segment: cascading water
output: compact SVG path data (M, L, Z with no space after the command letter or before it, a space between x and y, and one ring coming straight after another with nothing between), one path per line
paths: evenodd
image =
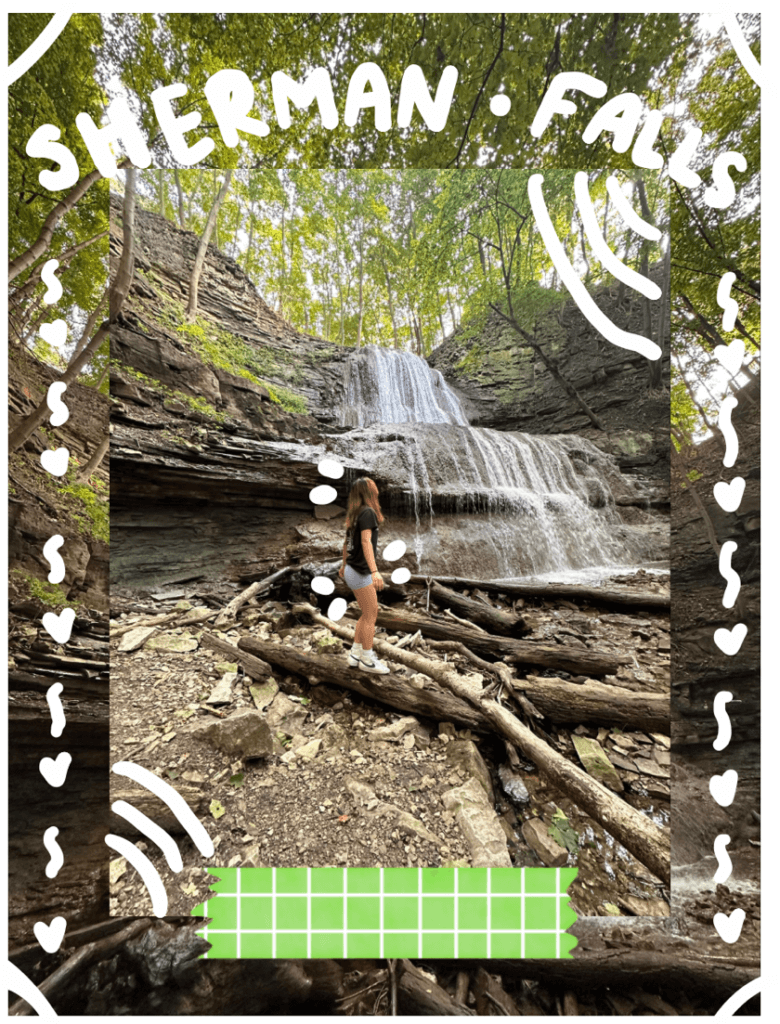
M616 510L612 488L621 478L611 459L586 439L565 435L537 436L470 427L460 400L440 374L414 354L370 346L349 356L346 366L342 426L352 429L338 438L335 447L384 480L394 481L408 497L407 507L416 520L414 545L419 568L424 572L429 558L450 564L452 574L513 577L567 572L592 566L624 565L641 557Z

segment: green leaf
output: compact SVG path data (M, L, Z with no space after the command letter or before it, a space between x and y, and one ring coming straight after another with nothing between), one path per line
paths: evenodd
M237 789L244 785L245 777L244 773L238 773L231 776L229 780L230 784L236 789Z
M223 816L226 810L219 800L213 799L210 803L209 810L215 820L217 820Z
M563 847L572 855L576 855L579 848L579 838L578 834L572 827L567 817L562 810L558 809L552 818L552 822L550 827L548 833L559 845Z

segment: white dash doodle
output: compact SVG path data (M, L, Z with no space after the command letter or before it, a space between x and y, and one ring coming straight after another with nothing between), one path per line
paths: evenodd
M64 544L64 538L58 534L51 537L46 543L43 549L43 557L48 561L51 566L51 570L48 576L49 583L58 584L62 582L65 576L66 569L64 561L58 553L59 548Z
M60 698L63 688L62 683L55 683L47 689L46 698L49 708L52 721L50 733L53 737L58 738L64 730L66 723L63 707Z
M52 1018L58 1016L56 1012L44 995L28 977L14 964L10 961L6 961L6 966L4 970L8 990L23 998L40 1018Z
M327 613L327 617L333 621L338 621L345 615L347 608L347 603L344 598L338 597L330 603Z
M52 475L58 477L64 476L68 469L69 455L69 449L65 447L61 447L55 450L46 449L41 453L40 462L43 468Z
M53 919L49 925L42 922L36 922L33 928L34 934L36 939L44 951L51 954L58 950L63 940L66 928L66 920L63 916L58 916Z
M136 846L128 840L109 833L105 838L105 843L125 858L138 873L149 893L152 903L152 910L155 916L159 918L166 915L168 907L168 899L164 884L157 870L147 856Z
M337 497L337 491L330 485L323 484L312 489L309 494L309 498L314 504L321 505L326 505L335 501Z
M606 183L608 194L621 217L632 231L651 241L660 241L662 234L661 230L641 218L632 205L614 175L609 175Z
M730 630L723 628L717 629L714 634L714 641L718 648L725 654L732 657L738 653L747 634L748 630L747 626L743 623L738 623Z
M54 788L60 788L65 782L68 770L72 761L72 757L70 753L63 751L54 759L47 757L42 758L39 763L39 770L47 784Z
M391 581L398 585L402 585L408 582L411 577L411 573L409 569L404 567L401 567L394 570L391 575Z
M344 474L344 467L341 463L334 459L327 458L320 461L318 465L318 472L322 475L332 479L341 479Z
M762 68L752 51L738 21L736 14L730 11L722 11L723 22L732 45L739 59L746 71L758 86L762 87Z
M709 785L710 792L714 800L722 807L726 807L730 806L734 799L738 780L738 774L734 769L729 769L722 775L713 775L710 780Z
M729 915L721 913L715 913L713 920L713 924L721 939L728 944L733 944L739 939L746 915L743 909L737 908Z
M62 348L66 341L68 328L65 320L60 318L51 322L43 323L39 328L39 333L45 342L56 349Z
M736 601L741 585L740 575L731 567L731 558L738 548L737 542L732 541L726 541L721 548L719 559L719 570L721 575L726 581L727 585L721 602L725 608L732 608Z
M55 878L64 863L64 856L60 847L56 840L59 830L56 826L51 826L44 831L43 842L46 849L49 854L50 859L45 869L45 873L48 878Z
M741 502L745 488L745 480L741 477L735 477L728 483L720 481L714 485L713 492L716 501L722 510L729 513L737 511Z
M147 835L161 850L169 866L174 873L180 872L184 868L181 855L172 837L146 815L123 800L113 802L111 806L112 811L124 818L139 831Z
M719 306L724 310L722 318L722 327L724 331L731 332L734 328L739 308L736 300L731 297L731 289L736 278L736 274L732 272L727 272L722 275L719 281L716 298Z
M384 549L381 556L388 561L396 561L401 558L406 552L406 545L402 540L398 539L389 543Z
M47 286L47 290L43 297L44 304L52 304L57 302L62 297L63 291L62 284L56 276L56 271L60 265L58 259L49 259L43 266L41 273L41 280L43 284Z
M75 618L75 611L71 608L66 608L58 615L51 612L45 613L42 617L42 624L46 630L56 643L62 645L67 644L70 638Z
M68 420L69 416L69 410L66 404L62 401L62 397L67 388L67 384L60 381L55 381L49 387L47 394L47 405L51 412L50 421L52 426L60 426Z
M145 787L165 803L184 827L203 856L210 857L214 854L214 844L204 827L181 795L165 781L134 762L122 761L114 764L111 770L116 774L127 777Z
M729 373L733 378L739 371L744 361L745 343L740 339L735 339L728 346L722 345L717 345L713 351L715 356L721 364Z
M619 280L652 300L658 300L661 295L661 288L655 283L625 264L612 252L603 236L589 192L587 172L582 171L575 174L574 189L578 207L587 239L594 253L607 271Z
M565 253L551 220L542 194L543 174L534 174L529 178L528 187L529 199L536 223L552 261L572 297L583 314L608 342L622 348L637 352L652 361L661 357L661 348L654 342L638 334L624 331L612 322L599 308L581 281Z
M739 445L736 432L731 423L731 413L738 406L738 401L732 394L724 398L721 404L718 420L718 425L723 435L726 445L726 451L723 458L723 465L728 468L733 467L738 455Z
M311 589L316 593L323 596L328 596L333 593L335 587L334 583L330 578L323 576L315 576L311 582Z
M731 840L730 836L726 834L720 834L715 839L713 847L718 863L718 868L712 880L717 884L725 883L732 873L733 867L727 848Z
M721 691L716 695L713 705L713 713L716 719L718 726L718 734L716 738L713 742L713 747L716 751L720 751L726 748L730 742L732 733L730 718L724 706L733 700L733 696L731 692L727 691Z

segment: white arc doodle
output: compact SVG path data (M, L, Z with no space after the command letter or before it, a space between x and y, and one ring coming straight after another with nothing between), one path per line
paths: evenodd
M125 858L138 873L149 893L152 903L152 911L157 918L166 916L168 906L168 897L163 883L159 873L146 855L127 839L111 834L105 836L105 843Z

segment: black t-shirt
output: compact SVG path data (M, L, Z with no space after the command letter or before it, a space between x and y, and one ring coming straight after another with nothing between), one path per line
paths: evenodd
M371 540L373 548L375 564L376 565L378 522L375 512L367 506L360 511L354 528L352 532L352 542L347 558L347 564L357 572L363 574L367 574L371 572L363 551L361 539L361 531L371 529Z

